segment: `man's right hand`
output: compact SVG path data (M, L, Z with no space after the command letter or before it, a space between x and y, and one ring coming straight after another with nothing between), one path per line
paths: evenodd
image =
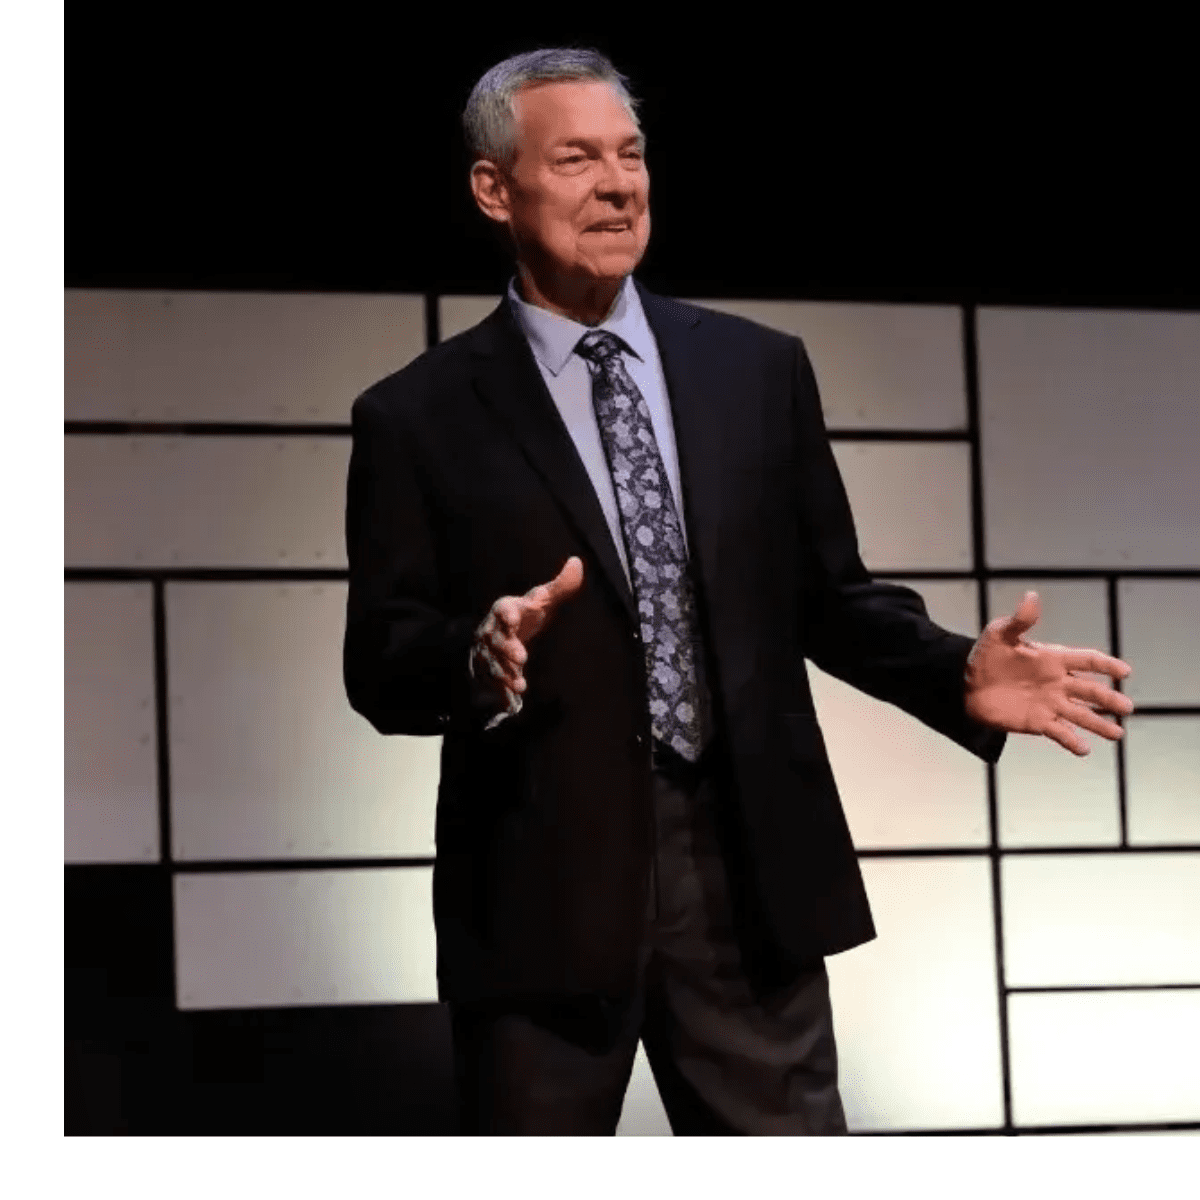
M528 644L544 627L562 601L575 594L583 584L583 562L578 556L569 558L556 578L546 584L538 585L520 597L506 596L497 599L476 631L472 652L472 664L478 678L482 675L477 661L509 700L509 694L519 698L527 688L523 668L528 658Z

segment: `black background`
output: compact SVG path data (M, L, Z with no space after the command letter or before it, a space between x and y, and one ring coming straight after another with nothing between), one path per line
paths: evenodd
M250 5L227 15L215 9L73 11L67 23L66 284L70 286L499 293L510 270L470 197L459 116L475 79L508 54L547 45L594 45L629 76L648 140L653 234L638 278L667 295L1194 307L1200 302L1194 213L1200 200L1192 175L1196 108L1164 54L1183 33L1163 27L1149 31L1155 59L1138 50L1133 24L1101 52L1069 35L1055 46L1044 29L889 27L854 13L848 31L820 30L796 14L765 24L750 11L669 9L671 22L613 8L588 20L533 21L516 9L479 27L471 9L319 10L283 9L269 21Z

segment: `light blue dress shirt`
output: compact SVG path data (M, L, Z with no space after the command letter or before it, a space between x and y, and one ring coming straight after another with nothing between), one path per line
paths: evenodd
M592 380L586 361L574 352L579 340L594 327L619 335L634 353L621 355L624 366L646 401L660 455L668 478L685 546L688 550L676 445L665 379L656 342L647 321L631 275L626 277L605 319L597 327L588 326L525 301L518 293L515 274L508 283L507 296L518 324L528 340L539 369L591 481L609 528L610 533L632 593L633 587L613 482L606 457L592 398ZM522 698L508 692L508 708L489 719L488 730L522 709Z
M594 328L524 301L518 293L515 274L510 280L506 294L519 324L527 338L544 381L573 441L597 495L632 592L633 588L615 493L592 400L592 380L586 361L574 352L579 340L593 328L611 332L622 338L634 353L621 355L625 367L647 403L657 444L669 481L684 542L688 549L684 519L677 452L667 390L656 341L647 321L631 275L626 277L606 318Z

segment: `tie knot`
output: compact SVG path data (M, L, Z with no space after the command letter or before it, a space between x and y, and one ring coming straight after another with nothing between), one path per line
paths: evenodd
M608 363L628 348L621 338L611 332L596 330L583 335L576 347L576 353L586 360L601 365Z

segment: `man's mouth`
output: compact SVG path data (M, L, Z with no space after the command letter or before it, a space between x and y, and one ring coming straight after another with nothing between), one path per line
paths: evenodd
M621 232L628 231L630 227L629 222L608 222L587 227L587 232Z

